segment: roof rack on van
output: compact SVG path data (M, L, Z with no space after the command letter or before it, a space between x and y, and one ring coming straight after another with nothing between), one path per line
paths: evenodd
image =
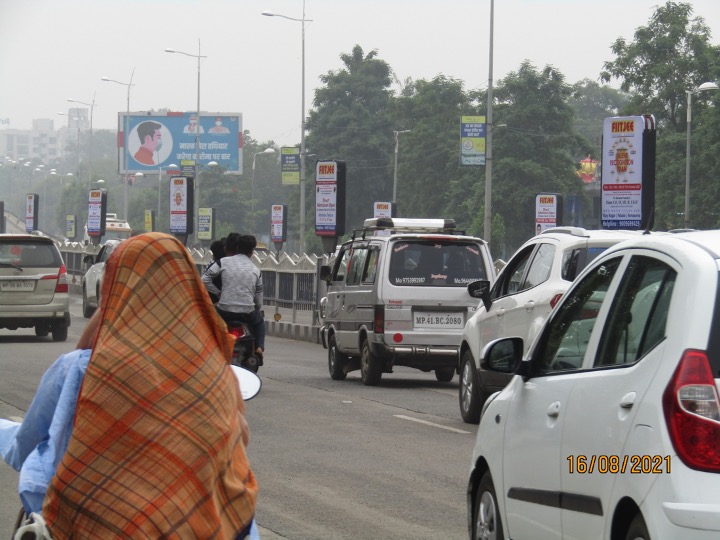
M398 218L381 217L377 218L369 218L364 221L363 228L370 230L386 230L391 229L395 231L410 232L447 232L452 233L456 232L456 224L454 219L440 219Z
M569 226L564 227L554 227L545 229L539 234L552 233L568 234L570 235L582 237L590 237L586 229L581 227Z

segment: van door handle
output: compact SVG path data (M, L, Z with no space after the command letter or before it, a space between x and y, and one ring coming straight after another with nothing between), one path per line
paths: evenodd
M555 418L559 416L560 411L561 407L561 402L557 401L551 404L546 412L547 415L553 418Z
M526 310L529 312L533 311L534 309L534 301L530 300L525 305Z
M635 392L630 392L623 396L620 402L620 407L624 409L631 409L633 406L638 393Z

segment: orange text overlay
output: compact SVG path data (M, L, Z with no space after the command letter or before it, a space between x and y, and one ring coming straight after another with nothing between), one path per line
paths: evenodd
M607 474L623 474L627 472L631 474L659 474L671 472L671 456L651 455L572 455L567 457L568 465L570 474L590 474L594 473Z

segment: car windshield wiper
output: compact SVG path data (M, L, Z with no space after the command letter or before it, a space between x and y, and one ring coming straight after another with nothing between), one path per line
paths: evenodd
M4 262L0 262L0 267L11 267L18 270L23 271L25 270L21 267L11 263Z

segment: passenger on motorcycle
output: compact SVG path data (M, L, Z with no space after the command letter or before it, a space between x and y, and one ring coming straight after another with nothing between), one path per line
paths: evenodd
M260 270L250 259L257 244L255 236L232 233L226 237L225 250L226 256L221 259L221 264L208 269L202 276L202 280L209 294L219 294L220 298L216 305L217 311L226 322L239 321L248 324L255 338L256 348L256 354L261 358L264 351L265 333L265 324L262 312L263 292L263 285ZM219 275L222 279L222 289L218 289L212 281Z

